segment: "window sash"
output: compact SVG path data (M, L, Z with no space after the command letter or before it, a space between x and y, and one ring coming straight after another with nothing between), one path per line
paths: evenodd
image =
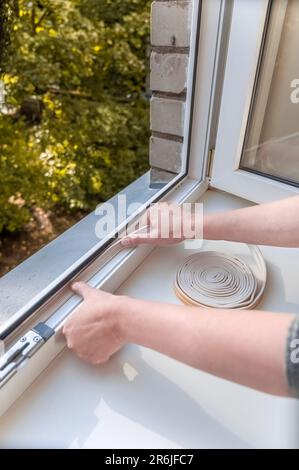
M125 191L128 191L129 202L133 202L140 193L144 195L144 210L151 201L163 200L176 204L198 201L208 187L208 180L205 172L209 151L212 123L211 117L214 106L214 97L216 93L217 65L221 38L219 32L223 26L224 10L226 2L222 0L203 0L201 9L201 2L194 2L196 15L193 13L190 56L191 64L189 70L186 111L188 117L185 127L185 156L187 164L185 173L179 175L163 189L149 189L149 174L145 175L130 185ZM95 244L58 277L54 280L52 286L49 282L45 291L39 290L36 296L32 295L28 302L23 302L22 308L17 308L13 320L2 333L7 351L25 333L41 320L54 328L55 333L30 359L26 359L25 367L21 367L0 390L0 415L18 398L34 379L65 346L61 333L64 320L77 307L78 298L71 293L67 282L74 277L74 269L81 270L80 275L94 286L113 292L143 260L154 247L144 246L119 253L102 267L98 266L92 275L87 269L93 269L92 264L100 261L112 239L108 237ZM17 278L19 285L31 274L35 262L38 268L52 253L47 250L68 246L68 240L74 239L71 251L75 250L76 242L80 245L84 240L84 236L94 229L94 215L92 214L11 272L0 281L0 291L3 296L3 282L6 278L11 303L13 296L18 297ZM24 316L20 322L20 311ZM123 225L127 224L129 220L124 220Z
M0 339L6 339L39 309L67 284L102 254L120 231L132 220L138 215L136 211L129 217L123 220L115 230L103 239L98 239L95 234L95 224L98 220L93 212L42 249L0 279L0 286L1 310L6 316L4 323L0 325ZM189 170L192 160L191 149L193 105L195 89L195 79L200 36L200 21L202 10L202 1L193 2L189 68L188 72L183 151L182 162L182 171L163 187L150 187L150 172L145 174L107 202L111 203L117 215L117 199L120 194L127 197L127 205L137 202L143 205L138 213L144 211L149 205L166 197L173 188L177 188L185 179L191 176L199 182L203 181L202 171L200 166L204 164L204 156L200 161L196 172L191 175ZM215 5L219 4L221 0L215 0Z
M254 172L250 172L241 168L241 160L245 136L260 63L267 28L269 12L272 5L272 0L260 0L255 2L245 0L241 2L234 2L232 22L221 106L218 131L212 167L211 180L211 186L217 188L258 203L271 201L299 194L299 189L277 179Z

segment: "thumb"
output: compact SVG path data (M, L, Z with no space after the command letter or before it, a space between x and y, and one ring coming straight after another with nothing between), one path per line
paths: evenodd
M74 293L84 298L85 300L86 296L91 293L95 290L86 283L84 282L79 281L81 282L75 282L71 284L71 288Z

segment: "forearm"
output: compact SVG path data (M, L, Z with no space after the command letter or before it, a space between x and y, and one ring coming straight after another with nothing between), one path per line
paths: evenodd
M127 299L129 303L119 316L119 322L121 333L127 342L132 342L153 349L206 372L240 384L266 392L284 396L288 396L289 392L285 375L285 352L288 330L293 316L288 314L278 314L255 311L238 311L207 309L203 309Z
M259 205L233 211L208 215L204 216L203 233L205 239L218 240L238 241L248 243L264 245L288 247L299 247L299 196L271 203Z

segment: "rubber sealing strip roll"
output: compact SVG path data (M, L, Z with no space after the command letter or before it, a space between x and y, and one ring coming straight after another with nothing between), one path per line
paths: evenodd
M185 260L178 269L175 281L175 290L177 295L185 304L190 305L215 308L240 309L249 309L255 307L260 300L266 286L267 272L265 261L258 247L251 245L247 245L251 253L253 262L249 263L241 257L217 251L202 251L192 255Z

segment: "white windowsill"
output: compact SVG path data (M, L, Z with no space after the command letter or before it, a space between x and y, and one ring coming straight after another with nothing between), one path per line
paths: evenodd
M150 350L132 345L125 348L104 366L97 368L84 364L67 351L63 351L0 420L0 447L28 447L163 448L176 447L197 448L230 447L294 447L299 440L299 407L297 401L270 397L207 375ZM137 297L179 303L174 293L172 285L176 269L181 260L191 253L180 246L163 249L158 247L120 287L119 292ZM299 312L299 295L298 282L299 250L262 248L269 270L266 293L259 307L268 310L291 312ZM204 197L206 210L217 211L250 205L246 201L220 192L208 191Z

